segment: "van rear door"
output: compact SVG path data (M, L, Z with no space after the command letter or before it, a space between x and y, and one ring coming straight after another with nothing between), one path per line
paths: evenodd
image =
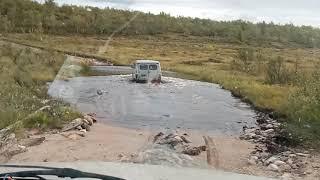
M148 64L141 63L143 64L139 64L139 70L138 77L139 75L138 79L142 80L146 80L148 79L148 75L149 69Z
M149 64L149 67L148 78L150 81L157 80L159 75L159 69L158 64L152 63L153 64Z

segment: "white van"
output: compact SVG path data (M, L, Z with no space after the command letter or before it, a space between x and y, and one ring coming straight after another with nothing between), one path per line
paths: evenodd
M162 76L160 63L159 61L147 60L137 60L132 66L133 70L134 68L132 75L133 80L138 81L156 81L160 82L161 80L161 76Z

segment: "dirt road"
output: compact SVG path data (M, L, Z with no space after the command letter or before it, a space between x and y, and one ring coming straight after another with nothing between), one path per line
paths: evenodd
M73 133L72 131L64 134L50 134L46 135L46 141L40 145L30 147L27 152L16 155L8 163L35 162L66 162L85 161L96 162L94 161L130 162L132 158L149 149L151 144L154 133L147 130L135 130L98 123L92 127L91 131L86 133L85 137L73 136L66 137L64 135ZM219 165L218 169L235 172L258 175L266 175L263 171L258 169L254 169L247 164L247 158L249 154L253 149L254 145L245 141L242 141L233 137L211 136L216 144L218 152L218 157ZM179 131L179 133L184 134L186 133L194 145L205 145L202 136L205 134L195 131ZM208 168L206 161L206 153L204 152L197 156L191 157L192 160L196 168ZM159 164L159 160L154 162L149 162L152 164ZM176 166L183 166L185 165L177 163Z

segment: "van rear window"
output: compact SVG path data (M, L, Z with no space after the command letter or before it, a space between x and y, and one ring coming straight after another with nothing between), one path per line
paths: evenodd
M140 70L148 70L148 65L144 64L141 64L140 66Z
M157 65L149 65L149 69L152 70L157 70Z

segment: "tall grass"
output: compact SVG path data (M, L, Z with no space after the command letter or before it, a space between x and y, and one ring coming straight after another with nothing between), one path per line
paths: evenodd
M0 116L0 129L19 121L23 122L24 127L56 128L60 127L63 122L67 121L79 116L79 114L71 109L65 104L61 102L53 100L45 104L43 100L51 98L47 96L47 87L46 82L53 80L60 67L64 61L65 57L63 55L52 52L36 51L28 48L14 47L7 45L0 45ZM51 105L51 111L38 113L34 114L34 111L46 105Z

